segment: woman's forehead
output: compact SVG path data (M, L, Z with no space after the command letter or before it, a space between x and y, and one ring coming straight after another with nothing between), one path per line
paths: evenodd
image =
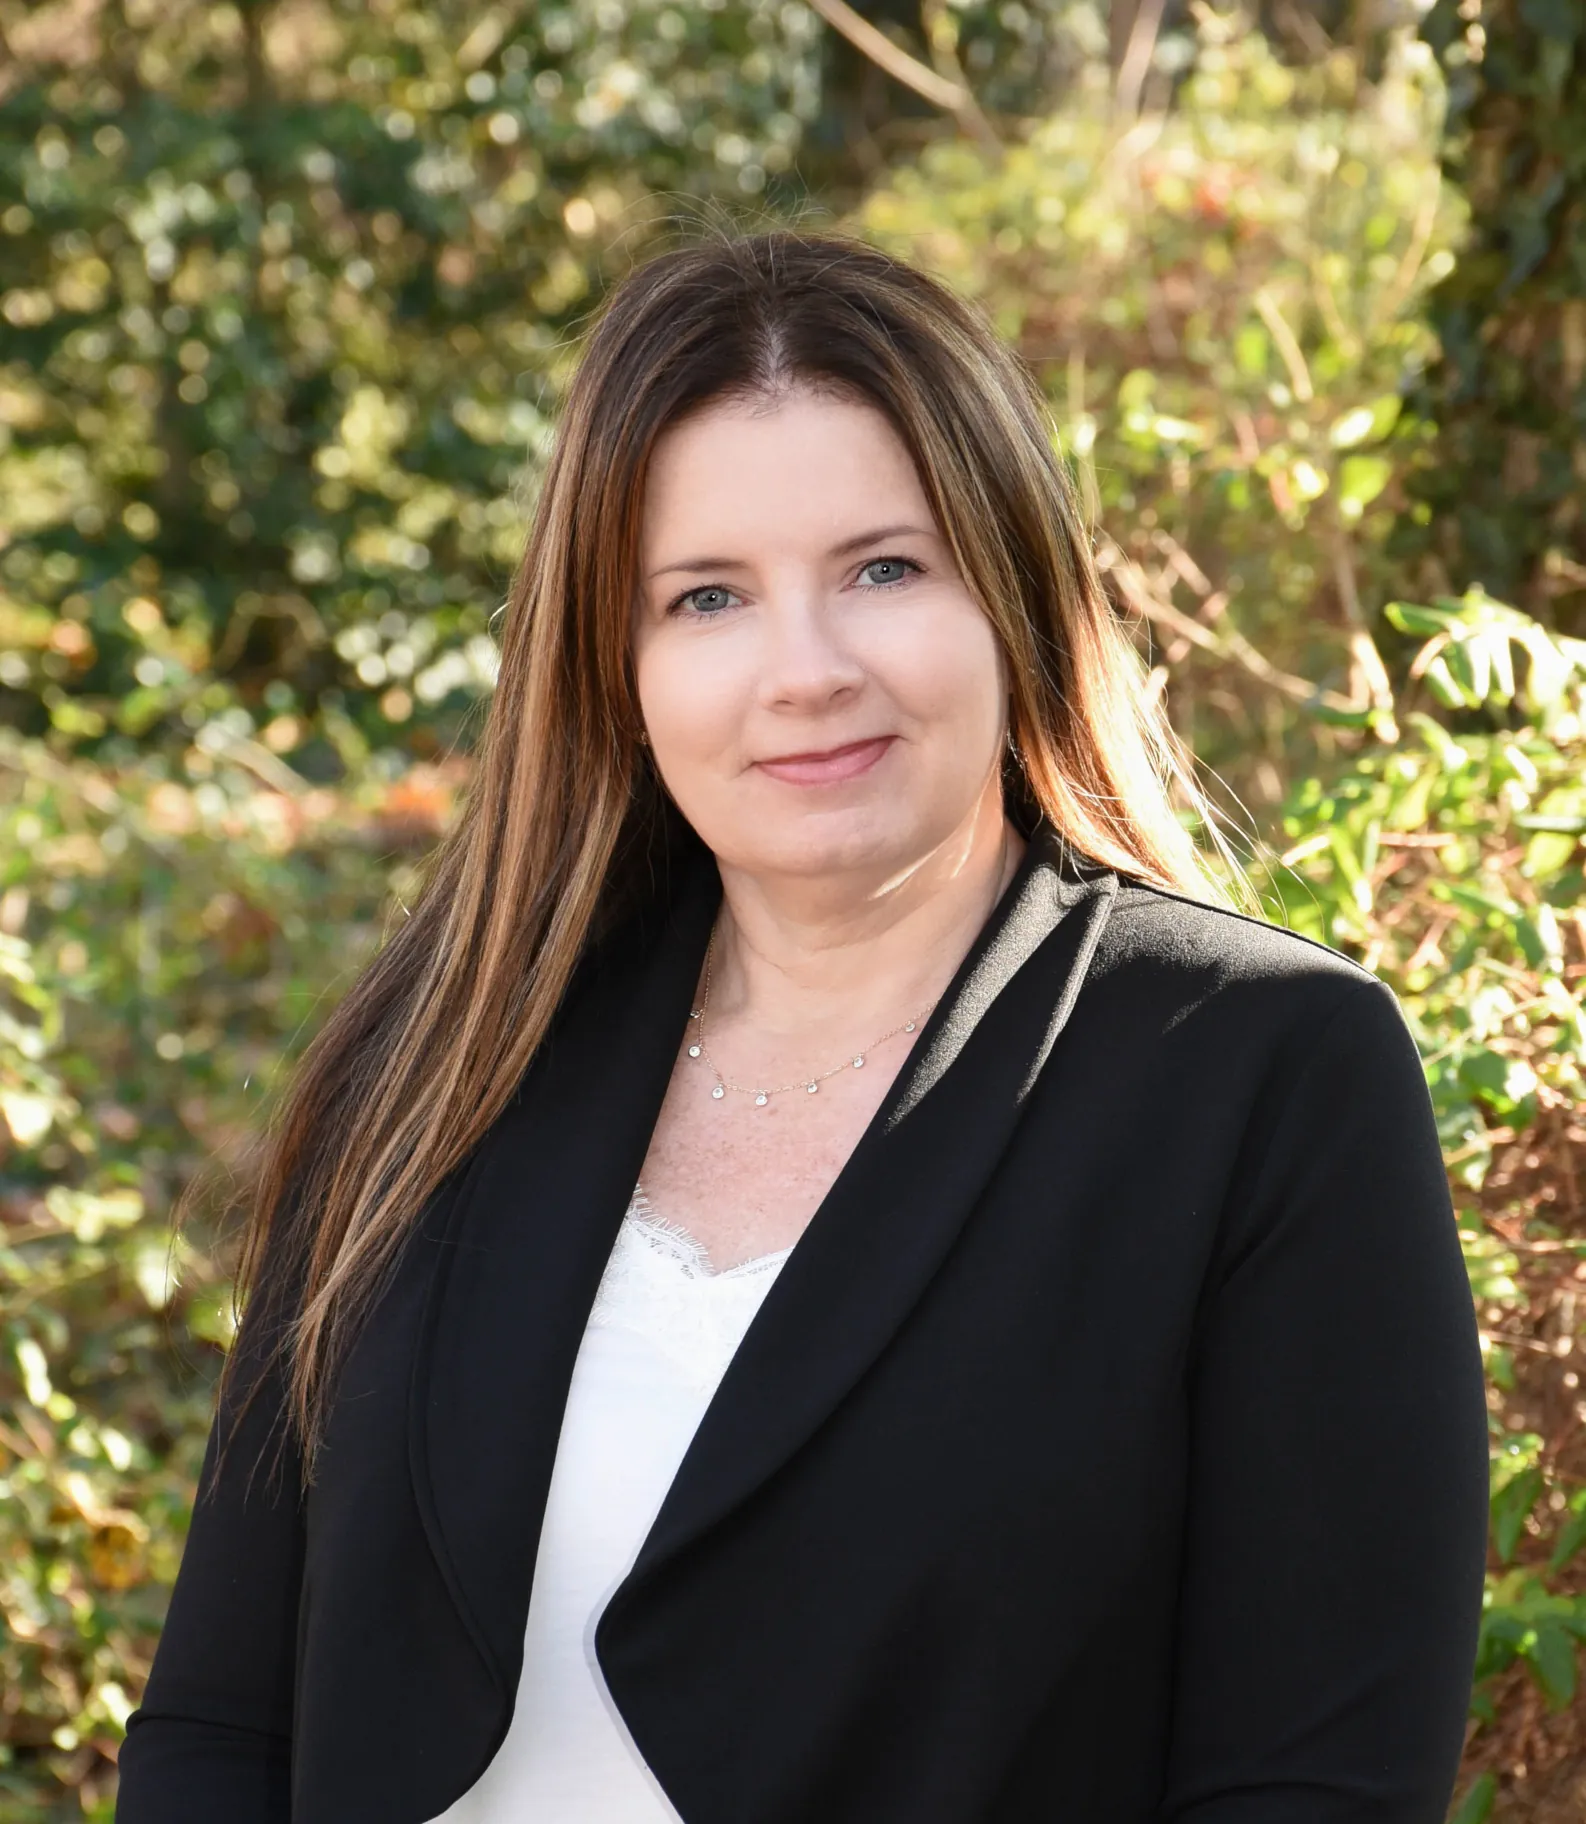
M794 524L814 529L891 509L891 517L913 516L923 526L932 523L926 497L909 453L884 415L875 408L846 401L804 396L788 400L771 412L727 408L700 414L669 431L655 449L647 482L644 521L648 541L688 538L693 531L732 522L791 530Z

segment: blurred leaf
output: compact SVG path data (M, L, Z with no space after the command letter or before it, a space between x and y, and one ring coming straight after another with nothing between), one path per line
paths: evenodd
M1543 1477L1540 1469L1533 1466L1522 1471L1501 1485L1492 1500L1493 1545L1500 1562L1506 1564L1512 1560L1523 1525L1543 1488Z
M1497 1778L1491 1771L1483 1771L1473 1781L1450 1818L1449 1824L1485 1824L1490 1815L1497 1792Z
M1374 456L1350 456L1341 463L1339 473L1339 493L1341 506L1355 516L1381 493L1393 476L1393 464L1385 458Z
M1572 1702L1576 1687L1576 1663L1575 1642L1563 1628L1544 1622L1538 1626L1525 1655L1535 1673L1539 1684L1552 1708L1563 1709Z
M1549 1561L1549 1569L1555 1572L1561 1570L1586 1544L1586 1487L1576 1491L1570 1500L1564 1525L1561 1528Z

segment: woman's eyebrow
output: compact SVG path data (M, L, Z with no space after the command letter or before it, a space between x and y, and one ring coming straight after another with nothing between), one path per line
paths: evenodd
M936 537L935 529L909 524L894 524L867 530L842 541L829 549L826 556L837 557L888 538L909 535L928 537ZM746 560L724 556L704 556L678 561L661 567L649 574L651 580L673 572L714 571L745 566Z

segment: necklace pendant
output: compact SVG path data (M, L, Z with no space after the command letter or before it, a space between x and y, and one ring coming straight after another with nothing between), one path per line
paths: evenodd
M712 1098L719 1100L723 1099L725 1095L725 1088L719 1083L712 1088L711 1093Z
M698 1058L701 1054L701 1046L697 1043L693 1043L687 1049L687 1055L691 1058Z
M754 1101L756 1106L762 1107L768 1104L769 1097L766 1091L759 1091L755 1096Z
M812 1095L817 1093L819 1085L817 1081L811 1081L806 1084L807 1093Z
M911 1020L905 1024L904 1032L912 1032L916 1030L916 1022Z
M854 1057L853 1062L853 1068L857 1069L863 1067L866 1059L862 1053Z

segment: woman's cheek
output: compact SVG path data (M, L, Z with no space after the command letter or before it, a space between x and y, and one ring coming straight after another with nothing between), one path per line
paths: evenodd
M662 633L637 668L640 702L658 764L681 775L716 770L735 764L752 690L735 655L722 650L721 641L674 639Z
M999 716L1004 691L999 648L993 630L977 608L956 603L944 603L876 627L863 656L867 670L903 715L922 724L950 725L957 729L983 720L989 704L993 718Z

